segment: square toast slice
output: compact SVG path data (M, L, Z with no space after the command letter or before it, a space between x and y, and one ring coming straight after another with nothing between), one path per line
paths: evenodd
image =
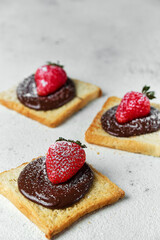
M78 219L86 214L102 207L113 203L124 197L125 194L126 193L113 183L106 177L90 166L94 173L94 179L93 184L90 189L88 193L78 202L70 207L63 209L56 209L54 210L48 209L31 201L26 198L19 192L17 184L17 180L22 169L29 163L25 163L20 166L14 169L9 170L4 172L0 174L0 194L4 195L7 199L11 201L22 213L34 223L44 232L46 237L50 239L53 236L68 227Z
M123 137L115 137L109 134L104 130L103 129L101 125L101 116L109 109L115 106L120 104L121 100L120 98L116 97L110 97L104 104L101 110L96 116L88 129L85 134L85 139L87 142L95 144L112 148L117 149L124 150L129 152L140 153L159 157L160 155L160 129L159 131L148 134L144 134L144 135L122 138ZM154 107L160 110L160 105L158 104L150 104Z
M57 109L50 110L46 111L39 111L32 109L29 108L25 106L17 99L16 90L17 86L10 89L6 91L0 93L0 103L10 109L15 110L15 111L39 122L50 127L55 127L59 125L63 122L73 114L82 108L94 99L99 97L103 94L102 93L100 88L92 84L81 81L80 80L72 79L75 85L76 89L76 97L66 104Z

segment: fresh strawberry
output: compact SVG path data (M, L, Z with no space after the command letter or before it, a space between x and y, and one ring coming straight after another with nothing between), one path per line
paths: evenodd
M59 138L56 142L56 143L50 146L47 153L46 158L46 164L47 174L50 181L54 184L56 184L61 183L66 181L76 174L80 168L84 165L86 157L85 152L83 148L87 146L81 144L79 141L75 142L70 140L62 139L64 138Z
M67 80L67 76L65 71L63 70L63 66L49 62L48 63L47 65L43 65L42 67L38 68L35 74L35 80L37 87L37 91L38 95L42 96L46 96L54 92L64 85L65 84Z
M134 119L146 116L150 113L150 103L149 99L151 99L155 98L154 93L153 91L147 91L151 88L148 86L144 86L143 90L142 88L142 93L138 92L134 92L134 91L126 93L121 101L121 102L118 107L116 113L116 118L117 122L122 123L120 124L126 123Z

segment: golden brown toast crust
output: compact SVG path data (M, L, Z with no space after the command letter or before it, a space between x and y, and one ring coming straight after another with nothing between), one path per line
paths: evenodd
M160 131L154 132L155 133L146 134L138 136L123 138L119 137L115 137L109 134L103 130L100 119L104 112L114 106L119 105L121 99L117 97L110 97L104 104L101 110L96 116L88 129L85 134L85 138L87 142L95 144L112 148L117 149L124 150L129 152L140 153L148 155L156 156L160 157ZM153 106L159 109L160 111L160 105L158 104L150 104Z
M84 198L77 203L72 206L65 209L55 210L48 209L41 206L29 200L22 195L18 190L17 181L19 174L26 165L28 163L25 163L20 166L14 169L9 170L4 172L0 174L0 193L10 200L21 212L41 229L45 233L46 237L50 239L54 235L60 232L69 226L81 217L88 213L107 205L111 204L117 201L121 198L123 198L125 194L123 190L122 190L107 178L92 167L91 167L94 173L94 179L93 184L91 188Z
M76 89L76 97L68 103L57 109L46 111L37 111L24 106L17 98L16 93L16 87L13 88L4 92L0 92L0 103L10 109L14 110L19 113L50 127L55 127L59 125L63 122L73 114L82 108L94 99L99 97L103 94L100 88L92 84L86 83L78 80L72 79L74 81Z

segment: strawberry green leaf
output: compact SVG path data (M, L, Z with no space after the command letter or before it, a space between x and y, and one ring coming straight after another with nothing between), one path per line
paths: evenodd
M142 90L142 93L147 96L150 100L156 98L155 96L155 92L153 91L148 91L150 88L150 86L145 85Z
M58 63L54 63L50 61L47 61L47 65L50 65L59 67L64 68L64 65L61 65L59 61L56 62Z
M62 137L58 137L60 138L56 140L56 142L59 141L63 141L72 142L77 144L83 148L87 148L88 147L84 144L83 144L78 140L76 141L68 139L68 140Z
M142 90L142 94L143 92L145 94L150 88L150 86L145 85Z
M146 95L150 100L156 98L155 96L155 92L153 91L149 91L151 92L147 92Z

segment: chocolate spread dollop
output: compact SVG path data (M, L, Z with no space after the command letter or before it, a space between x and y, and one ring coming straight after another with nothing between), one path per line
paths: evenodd
M45 157L40 157L35 160L29 163L22 171L19 176L18 181L18 186L19 190L25 197L34 202L48 208L53 209L61 209L70 206L80 200L87 193L90 188L92 184L94 175L92 171L89 166L85 163L83 166L72 178L65 182L60 184L53 184L48 178L46 170L46 164Z
M22 104L32 109L39 110L44 110L44 111L58 108L70 101L76 96L76 93L75 86L72 80L68 78L66 84L65 84L59 89L53 93L46 96L40 96L37 94L36 83L34 77L34 75L31 75L20 83L17 88L17 97Z
M115 117L116 109L117 111L117 106L116 106L114 107L113 107L107 111L102 115L101 120L102 128L108 133L114 136L119 137L125 137L136 136L154 132L158 131L160 128L160 111L157 109L153 107L152 106L149 115L144 117L135 119L127 123L123 124L118 123Z

